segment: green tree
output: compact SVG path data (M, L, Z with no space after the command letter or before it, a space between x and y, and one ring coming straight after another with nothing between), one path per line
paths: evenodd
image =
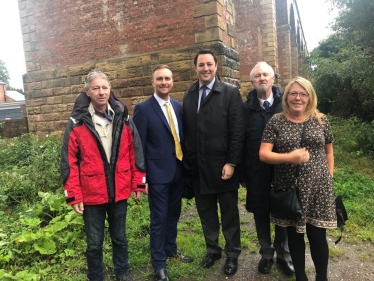
M8 84L9 78L10 80L9 74L4 62L1 59L0 61L0 81L4 82L4 83Z
M344 117L349 117L354 116L359 118L364 121L370 121L374 120L374 28L373 24L374 18L374 1L370 0L329 0L333 5L339 9L339 16L333 26L334 34L324 41L315 49L311 53L309 64L311 65L310 72L319 97L319 107L322 112L335 114Z

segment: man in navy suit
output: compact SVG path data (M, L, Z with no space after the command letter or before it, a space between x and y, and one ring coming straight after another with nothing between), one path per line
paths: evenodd
M174 99L170 98L169 94L173 86L172 70L166 65L159 65L153 70L152 83L155 92L151 97L135 106L133 120L139 132L143 147L147 176L151 225L150 228L150 242L152 265L155 271L155 275L156 281L170 281L166 269L166 259L173 256L183 262L192 262L193 258L182 254L178 249L176 240L177 236L177 223L179 219L181 211L181 203L184 184L184 178L182 161L183 155L181 144L183 143L182 110L180 102Z

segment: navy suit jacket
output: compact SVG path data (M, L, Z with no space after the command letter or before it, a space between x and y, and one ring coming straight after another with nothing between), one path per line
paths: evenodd
M133 120L139 133L142 143L145 161L147 178L147 182L151 184L162 184L171 182L174 177L178 160L176 156L174 140L172 134L169 124L159 104L152 94L152 97L136 105L134 109L134 115ZM182 146L183 142L182 108L180 102L174 99L170 98L170 103L172 104L178 123L180 141Z

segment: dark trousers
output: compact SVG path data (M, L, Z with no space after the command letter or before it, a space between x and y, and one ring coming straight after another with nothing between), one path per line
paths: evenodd
M184 184L183 169L181 162L178 161L178 166L173 181L167 184L149 184L149 193L148 197L150 210L150 244L152 264L155 271L159 270L166 267L166 260L168 256L174 256L177 251L177 244L176 240L177 236L177 223L178 223L181 211L181 203Z
M241 250L240 231L240 225L238 205L238 190L213 194L200 194L200 191L198 177L192 183L194 190L195 200L197 209L201 222L208 253L214 253L219 254L223 251L219 244L219 239L220 224L218 214L218 203L220 207L222 227L222 232L226 242L224 250L227 256L237 258L240 254Z
M112 244L112 258L114 266L114 270L116 277L121 277L129 274L128 251L126 235L125 231L126 227L127 199L119 202L97 205L85 205L83 215L87 244L86 254L88 270L87 272L87 276L90 281L100 281L104 280L103 263L103 245L104 235L105 219L107 218L109 225L109 231Z
M315 267L316 273L316 281L325 281L327 278L328 261L329 251L327 242L326 237L326 229L317 227L307 223L306 226L306 231L310 246L311 256ZM287 227L287 229L289 240L289 246L292 259L295 270L296 278L297 281L308 281L305 271L305 242L303 233L297 233L295 227Z
M259 252L262 258L267 259L273 259L275 251L277 255L277 259L281 259L287 261L291 261L291 258L288 246L288 239L287 232L286 228L275 225L275 234L273 246L272 247L271 233L271 229L270 218L269 213L255 213L254 216L255 223L257 236L260 246L260 250Z

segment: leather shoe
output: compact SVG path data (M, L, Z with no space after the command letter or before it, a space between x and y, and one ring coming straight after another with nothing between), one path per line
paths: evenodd
M214 265L215 261L216 261L222 258L221 254L211 253L207 253L205 257L203 259L201 263L201 266L204 268L209 268Z
M234 275L236 273L238 266L238 258L231 257L227 257L225 264L224 273L227 275Z
M175 258L181 262L186 263L190 263L194 261L193 257L184 255L183 253L178 250L177 250L176 254L173 256L168 256L168 258Z
M277 264L281 271L287 276L294 275L295 273L294 267L292 261L288 261L281 259L277 258Z
M168 278L167 272L165 268L163 268L159 270L155 273L155 277L156 281L170 281L169 276Z
M266 259L262 258L259 263L258 266L258 271L261 273L265 274L269 274L274 263L274 260L272 259Z

